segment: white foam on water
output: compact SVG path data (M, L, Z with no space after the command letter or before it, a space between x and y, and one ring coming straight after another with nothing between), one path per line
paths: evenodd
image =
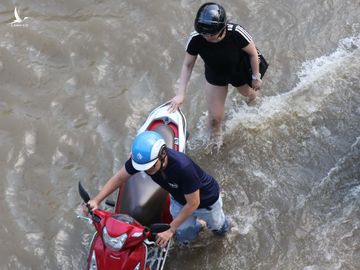
M243 105L230 110L228 119L225 124L225 134L230 134L241 125L244 128L254 129L265 128L275 119L291 113L296 113L300 115L305 116L317 110L319 105L327 96L337 90L333 85L335 81L339 79L339 72L349 77L354 76L353 66L360 68L360 35L341 39L336 50L329 55L325 55L315 59L304 62L297 74L299 81L294 88L282 94L275 96L270 96L261 98L260 103L254 106L248 106L244 103Z
M317 80L321 77L332 71L336 68L343 64L343 62L347 60L352 57L354 51L359 50L360 44L360 35L351 37L340 40L338 48L334 52L329 55L325 55L315 59L306 61L302 65L298 74L300 81L295 89L305 87L309 82L313 82Z

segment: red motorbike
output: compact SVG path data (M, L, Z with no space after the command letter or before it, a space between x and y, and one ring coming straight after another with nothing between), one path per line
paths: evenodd
M154 182L145 172L139 172L131 177L124 186L120 186L116 203L107 201L108 205L116 207L114 212L97 209L93 211L89 210L90 217L78 217L94 225L96 231L91 242L89 251L87 269L148 270L160 270L164 268L165 262L171 244L170 240L165 248L155 245L156 234L170 228L169 224L172 220L169 210L170 199L168 193ZM186 120L180 109L173 113L168 113L169 102L159 106L150 113L147 119L138 132L149 130L156 131L162 135L168 147L185 153L187 135L186 128ZM79 193L85 204L90 200L90 196L79 182Z

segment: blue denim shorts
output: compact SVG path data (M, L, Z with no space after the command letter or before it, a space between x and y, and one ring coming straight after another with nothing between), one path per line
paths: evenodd
M220 195L219 198L214 204L209 207L209 209L205 208L199 208L187 219L177 228L176 233L177 240L182 243L186 243L195 240L198 234L201 229L201 225L196 221L197 218L201 219L205 221L208 229L212 230L214 234L219 235L223 235L228 231L229 227L228 221L223 211L222 206L222 200ZM183 206L171 197L170 202L170 209L171 215L175 218L180 212Z

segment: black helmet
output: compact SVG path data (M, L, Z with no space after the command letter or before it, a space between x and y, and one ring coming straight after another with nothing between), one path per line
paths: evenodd
M201 34L207 34L214 35L218 33L224 29L226 25L226 13L224 8L218 4L210 2L211 3L206 3L201 6L198 11L195 19L194 26L196 31Z

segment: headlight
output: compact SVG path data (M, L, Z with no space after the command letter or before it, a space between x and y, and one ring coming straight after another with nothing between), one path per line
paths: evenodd
M116 251L120 250L123 246L128 236L126 233L114 238L109 235L107 231L106 227L104 227L103 232L103 239L105 244L109 247Z

